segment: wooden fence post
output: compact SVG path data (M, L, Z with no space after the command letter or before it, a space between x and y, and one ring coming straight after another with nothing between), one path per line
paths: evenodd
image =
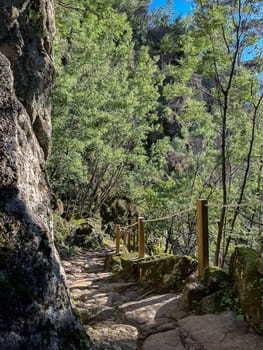
M127 248L129 252L131 249L131 233L129 230L128 235L128 241Z
M123 236L123 246L126 247L127 245L127 231L124 231Z
M197 200L197 217L198 249L198 273L199 277L203 277L204 275L204 271L207 266L209 266L209 248L208 225L208 211L207 200L202 199L198 199L200 200Z
M139 253L139 258L144 258L145 252L145 246L144 229L144 219L143 217L139 217L138 220L138 235Z
M120 225L118 225L120 224L116 225L116 254L119 254L120 252Z

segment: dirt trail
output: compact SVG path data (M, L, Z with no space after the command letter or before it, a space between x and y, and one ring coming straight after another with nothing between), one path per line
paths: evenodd
M67 277L67 282L73 302L78 309L85 327L93 342L95 350L210 350L263 350L263 337L250 331L245 322L237 321L231 312L211 315L194 316L189 314L188 310L182 302L182 298L180 294L169 293L165 294L157 294L152 290L144 288L135 282L115 281L112 273L104 270L104 263L107 249L96 252L81 252L67 260L62 261Z

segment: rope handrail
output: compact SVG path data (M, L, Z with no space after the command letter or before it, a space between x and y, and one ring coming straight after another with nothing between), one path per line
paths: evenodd
M195 208L197 207L191 207L189 208L179 212L174 213L170 215L163 217L151 219L145 220L143 221L146 223L161 221L165 220L178 216L180 216L186 213L190 212L197 209ZM137 223L139 222L135 222L135 223L121 228L122 232L124 230L126 230L139 224Z
M253 219L253 223L256 225L263 226L263 222L260 222ZM248 220L250 220L250 218L244 214L242 212L241 216Z
M180 212L175 213L164 217L152 219L144 220L145 223L160 221L161 221L172 218L176 216L180 216L186 213L190 212L197 209L195 208L197 207L193 207L186 209Z
M126 230L139 224L137 223L139 222L134 222L136 223L123 227L121 227L121 231Z
M192 218L194 213L187 218L195 221L197 226L193 228L197 234L198 269L199 276L203 276L206 267L209 266L209 245L211 241L209 237L209 227L208 223L209 213L209 208L236 208L236 212L244 217L247 210L244 211L244 215L238 208L251 207L250 211L257 213L257 210L262 210L263 201L259 199L252 201L235 203L231 202L223 204L208 204L207 199L198 199L196 205L171 214L162 217L145 219L143 216L139 216L135 223L122 227L119 223L116 226L116 253L120 253L120 236L123 236L123 244L130 252L131 246L136 250L138 246L138 258L145 258L145 242L151 235L145 235L145 224L161 221L177 217L178 224L183 224L181 215L195 211L196 215L196 219ZM259 239L261 239L263 232L256 236L248 229L244 232L240 233L235 230L224 227L224 246L220 248L224 253L223 259L225 257L232 239L237 244L242 239L247 240L248 244L255 245ZM162 232L161 237L171 238L166 232ZM260 218L257 223L252 217L255 224L262 226ZM216 263L219 264L219 253L216 257ZM219 224L218 220L212 224ZM119 235L122 230L123 234ZM188 229L192 229L190 225Z
M204 206L211 208L231 208L248 207L253 207L257 204L263 204L263 202L259 201L255 201L257 202L245 203L241 203L239 204L235 203L221 204L207 204Z
M252 207L256 205L254 204L263 204L263 202L259 201L255 201L257 202L249 203L244 203L236 204L238 203L219 204L205 204L206 207L213 208L233 208ZM188 212L190 212L196 209L196 207L191 207L189 208L184 210L180 212L175 213L170 215L158 218L151 219L145 220L143 221L146 223L161 221L162 221L178 216L180 216ZM121 227L121 231L126 230L135 226L138 225L138 222L135 222L134 224L128 225L124 227Z
M256 240L259 238L254 236L256 235L252 233L245 232L242 236L242 234L234 233L229 235L230 238L246 239L250 239L252 238Z

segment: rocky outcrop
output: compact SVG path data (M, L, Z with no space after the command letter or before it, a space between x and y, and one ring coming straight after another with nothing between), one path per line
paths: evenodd
M0 0L0 170L0 349L89 349L88 341L78 321L73 313L64 278L53 242L52 224L49 187L45 169L45 159L48 153L50 141L50 108L49 95L54 79L54 68L52 58L52 42L55 32L53 6L52 0L4 0Z
M53 0L0 0L1 11L0 14L0 50L10 61L14 78L14 89L18 98L23 104L30 118L31 123L36 136L46 158L49 149L51 133L50 106L50 100L49 96L52 88L55 76L55 71L52 56L52 44L55 33L55 22Z
M260 274L263 275L263 239L261 239L259 243L258 251L257 264L257 269Z
M142 259L134 260L128 255L123 255L121 258L121 263L123 270L126 275L136 279L143 285L154 285L154 287L164 290L169 290L173 289L178 290L182 290L188 278L197 268L197 261L189 256L161 256L147 257Z
M68 237L67 242L70 246L75 246L88 250L95 250L102 246L103 242L103 235L100 228L100 222L101 221L97 220L88 219L81 223L76 223L76 227L72 230L74 234L72 234Z
M241 306L244 313L247 319L250 320L256 326L262 325L263 321L263 276L257 271L256 262L256 258L257 256L256 251L251 248L241 247L237 247L234 253L231 258L231 262L230 267L232 277L239 296Z

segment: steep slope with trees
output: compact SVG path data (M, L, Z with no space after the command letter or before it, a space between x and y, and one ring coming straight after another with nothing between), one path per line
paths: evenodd
M184 177L188 176L188 184L195 183L190 190L196 196L201 196L221 205L221 209L211 214L211 221L218 220L218 227L214 226L212 230L213 235L216 239L215 264L219 264L219 256L223 265L229 245L236 235L247 237L246 233L254 234L254 239L260 237L261 229L254 221L260 222L260 200L262 200L262 135L260 131L262 124L262 53L260 21L262 14L262 7L259 2L249 1L237 1L231 4L224 1L197 1L195 13L189 24L184 43L185 58L181 60L180 67L173 69L176 83L167 87L167 95L174 99L175 93L178 97L184 95L185 101L183 110L178 117L185 137L177 142L183 152L187 155L192 155L190 166L185 168ZM249 207L241 209L237 207L230 210L226 206L229 202L238 205L244 202L251 203ZM197 72L200 78L189 86L189 79ZM200 140L200 148L196 149L196 139Z
M73 13L60 7L57 47L59 74L53 99L54 107L53 115L54 135L53 152L50 158L50 172L54 190L64 202L66 217L83 216L89 217L96 215L106 201L115 196L129 194L129 188L135 181L130 179L136 169L137 175L148 167L145 145L148 132L152 129L157 118L156 109L158 105L158 86L162 80L155 61L150 58L147 47L142 46L135 52L132 37L132 30L125 15L117 13L111 6L104 4L103 10L99 10L99 1L91 12L85 13L86 3L81 10Z
M93 217L102 212L114 212L106 206L115 201L124 208L122 222L130 222L127 206L119 204L122 198L136 205L138 211L152 217L178 211L195 204L197 198L204 197L220 207L210 209L211 248L216 264L223 264L229 248L241 239L254 243L261 234L262 168L262 137L260 130L262 123L262 52L260 19L262 15L262 5L256 1L238 1L231 3L224 1L195 1L195 12L184 20L180 18L175 19L164 9L147 14L148 1L103 1L72 3L71 7L65 2L58 2L58 37L56 47L59 75L54 96L54 146L49 165L53 189L65 206L64 214L65 218ZM195 253L195 226L193 213L184 218L184 222L168 221L151 228L151 233L168 231L166 237L171 251ZM255 204L244 208L226 208L226 204L230 202L238 206L245 202ZM107 220L113 220L113 216L109 215Z

